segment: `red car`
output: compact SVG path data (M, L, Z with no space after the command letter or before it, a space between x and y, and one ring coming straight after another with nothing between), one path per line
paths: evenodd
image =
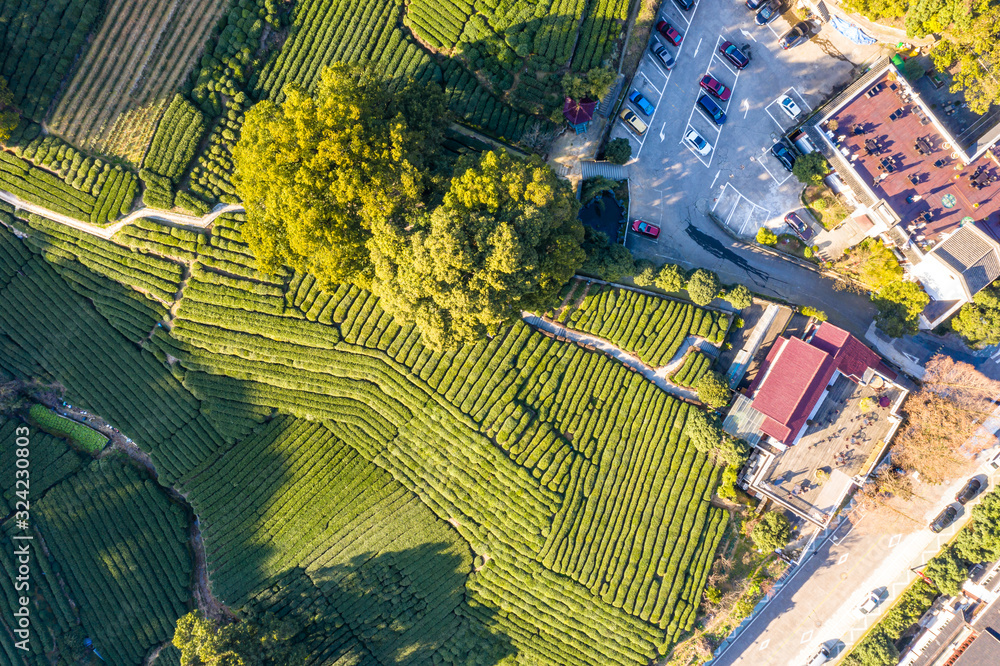
M664 20L660 20L656 25L656 30L675 46L679 46L682 43L683 37L679 31L668 22Z
M785 221L800 238L804 241L809 241L814 235L813 231L795 212L790 212L784 217Z
M725 86L711 75L705 75L700 81L700 86L705 90L718 99L722 101L726 101L730 99L731 94L731 90Z
M719 48L719 52L732 64L738 69L741 70L749 64L749 58L732 43L728 41L724 41Z
M632 230L638 233L657 239L660 231L659 227L637 219L632 224Z

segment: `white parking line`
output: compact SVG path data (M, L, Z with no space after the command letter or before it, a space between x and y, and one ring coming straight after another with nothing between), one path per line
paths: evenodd
M770 150L769 148L764 148L761 157L756 160L765 170L777 183L780 186L790 178L792 174L787 174L785 178L780 180L768 169L765 163L765 159Z

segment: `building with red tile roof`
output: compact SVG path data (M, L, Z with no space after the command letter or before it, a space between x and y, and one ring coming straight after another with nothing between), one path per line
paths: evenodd
M752 400L751 406L764 417L759 426L761 432L770 437L772 442L785 446L793 445L802 434L808 421L820 405L828 387L841 375L857 384L867 381L873 371L892 381L897 375L886 367L879 356L851 334L825 321L816 330L808 341L795 338L780 337L768 354L749 390Z

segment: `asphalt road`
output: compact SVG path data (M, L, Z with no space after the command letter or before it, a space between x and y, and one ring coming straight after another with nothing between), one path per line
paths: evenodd
M651 116L639 115L650 127L641 138L617 122L611 137L628 136L637 159L630 165L631 216L662 226L657 241L628 232L625 243L636 256L682 264L686 268L705 267L717 272L725 283L744 283L758 293L825 310L832 322L862 336L875 311L866 297L834 290L834 280L734 241L705 215L712 208L738 234L751 238L763 224L782 232L784 214L799 207L800 184L768 153L771 146L794 122L778 108L777 100L788 94L806 112L827 97L835 85L851 79L854 66L822 34L803 46L782 52L777 39L790 25L783 16L768 26L754 26L753 15L741 2L708 3L703 0L690 12L682 12L672 1L664 0L659 13L684 33L680 48L667 45L678 62L668 73L648 54L643 60L630 90L638 89L657 107ZM694 107L701 92L697 82L708 72L734 91L726 104L727 120L720 128ZM749 47L751 63L740 72L718 54L718 46L725 40ZM681 141L686 131L692 127L714 147L708 155L698 155Z
M823 644L834 654L839 654L856 643L864 634L890 607L915 576L912 569L923 567L971 517L971 509L983 495L966 505L958 519L940 534L934 534L927 527L941 509L952 501L967 479L961 478L934 488L936 496L929 508L909 530L899 527L887 529L868 517L862 517L855 528L846 520L828 535L813 556L803 564L740 636L713 662L711 666L792 666L805 663ZM880 605L868 616L858 615L855 610L866 594L877 591L882 598ZM981 480L990 477L990 489L997 483L997 473L983 464L975 476ZM993 433L1000 427L1000 407L986 425ZM992 453L982 453L979 459L988 460Z

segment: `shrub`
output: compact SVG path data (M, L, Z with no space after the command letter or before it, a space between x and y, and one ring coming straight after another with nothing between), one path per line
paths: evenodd
M678 292L682 290L684 286L684 276L683 272L678 265L668 263L661 268L655 280L655 286L667 292Z
M809 259L813 258L813 251L811 247L807 246L803 249L803 254L804 258Z
M825 312L817 309L810 306L802 306L799 311L804 315L808 317L812 317L822 322L827 321L827 316Z
M757 232L756 239L759 244L767 246L774 246L777 242L777 235L769 229L765 227L761 227Z
M752 305L752 294L746 286L742 285L737 285L726 294L725 299L735 307L742 310Z
M605 148L605 159L610 163L622 165L629 161L632 155L632 150L630 142L624 138L617 138L610 141Z
M643 259L636 262L636 268L637 272L633 278L633 282L640 287L648 287L654 285L657 277L657 273L656 265L651 261Z
M686 288L691 301L698 305L708 305L718 295L720 288L720 282L718 276L713 272L706 269L698 269L691 276L687 283Z

